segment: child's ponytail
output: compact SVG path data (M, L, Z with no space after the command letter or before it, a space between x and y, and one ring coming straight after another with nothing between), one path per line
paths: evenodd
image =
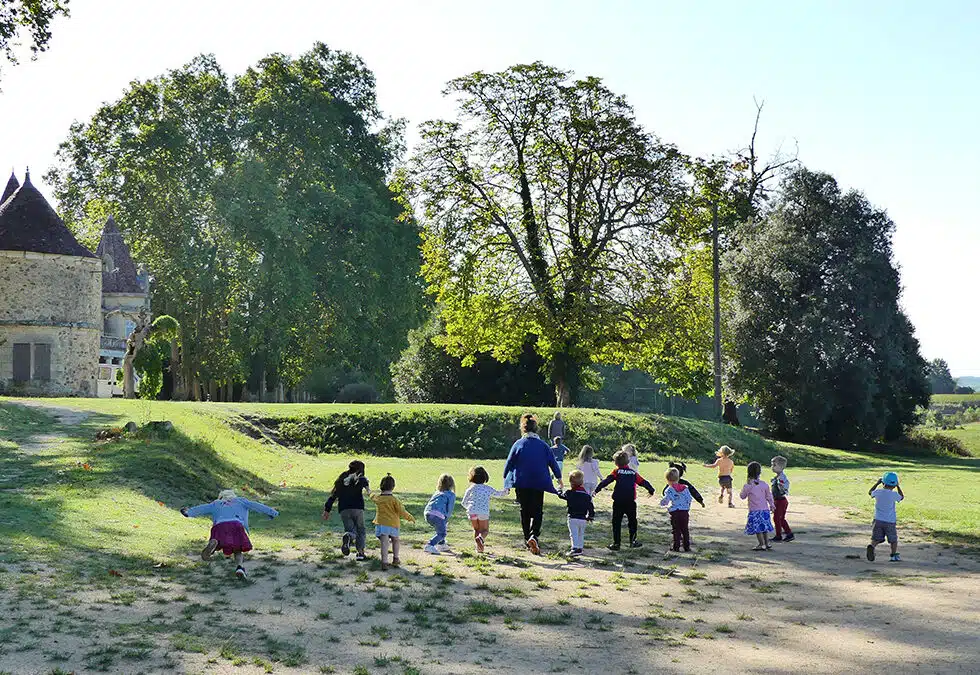
M395 486L395 480L389 472L386 476L381 479L379 487L381 491L392 491Z

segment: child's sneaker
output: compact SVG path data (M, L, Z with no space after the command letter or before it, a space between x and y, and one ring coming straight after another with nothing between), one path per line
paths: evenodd
M532 536L527 543L528 547L532 553L532 554L536 555L540 555L540 548L537 541L535 537Z
M640 542L636 540L632 540L630 543L629 547L632 549L639 548L643 546L644 545Z
M776 536L771 538L770 541L779 542L785 541L782 535L778 535Z
M718 503L723 503L724 499L723 495L719 495L718 499Z
M243 566L238 566L235 572L238 579L243 580L247 579L247 574Z
M435 546L436 550L440 553L452 553L452 549L447 543L442 543Z
M205 547L202 551L201 555L202 559L206 561L210 560L217 548L220 543L215 539L210 539Z
M866 556L867 560L873 562L875 559L875 550L874 546L869 544L866 549Z
M690 553L692 549L688 546L683 549L684 551Z
M380 566L380 567L382 571L386 571L390 568L389 567L388 563L382 562Z
M345 532L342 539L341 552L345 557L349 555L350 551L350 546L352 538L351 534L349 532Z
M476 548L479 553L483 553L485 548L484 543L484 539L480 534L475 537Z
M729 502L728 505L729 508L735 508L735 505L731 502Z
M607 546L608 550L615 551L621 550L620 549L620 544L618 543L612 543Z
M891 562L900 562L901 560L900 555L897 553L893 553L895 554L891 554L890 559Z
M355 557L356 562L357 561L364 561L368 558L367 557L363 552L358 552Z
M786 535L783 539L784 542L789 542L794 540L795 539L795 535L791 533L791 534Z
M392 559L391 565L394 567L400 567L400 559L396 557Z
M424 549L424 552L436 555L439 555L440 553L436 546L430 545L425 545L423 551Z

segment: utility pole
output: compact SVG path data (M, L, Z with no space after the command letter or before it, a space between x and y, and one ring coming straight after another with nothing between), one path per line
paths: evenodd
M714 397L716 416L716 421L721 419L723 410L722 395L721 346L720 309L720 288L719 241L718 210L717 200L712 206L712 235L713 307L713 345L714 357L713 361L714 379Z

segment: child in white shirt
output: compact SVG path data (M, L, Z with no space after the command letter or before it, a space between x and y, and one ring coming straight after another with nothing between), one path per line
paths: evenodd
M509 494L510 489L497 490L488 485L489 474L482 466L472 467L469 473L469 479L470 485L465 492L462 501L474 531L474 538L476 546L478 552L483 553L486 539L489 532L490 506L490 498L494 496L505 496Z

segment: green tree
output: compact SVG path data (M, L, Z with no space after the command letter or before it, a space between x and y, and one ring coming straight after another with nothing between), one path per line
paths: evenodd
M179 348L180 330L179 323L172 317L167 315L157 316L152 323L141 348L136 352L133 363L133 367L139 376L138 394L141 399L156 399L160 392L163 384L163 377L164 365Z
M927 362L927 374L932 394L950 394L955 393L957 386L957 382L953 377L945 360L937 358Z
M397 401L404 403L465 403L507 405L539 405L549 400L552 394L541 372L545 364L535 352L533 339L526 340L522 353L513 361L501 362L486 354L478 354L469 366L464 365L459 357L451 356L437 342L444 336L444 324L439 312L434 309L429 320L420 327L409 332L408 345L399 359L391 365L392 379Z
M58 15L69 16L69 0L1 0L0 5L0 49L9 63L17 65L18 61L16 49L20 44L18 37L25 29L29 35L28 45L33 59L40 53L47 49L51 37L50 24Z
M735 389L756 403L767 426L781 437L839 447L897 437L915 418L915 407L928 404L928 384L913 327L899 307L900 277L892 262L892 221L857 192L842 193L831 176L800 169L789 175L773 208L764 217L741 228L735 250L727 257L735 290L735 310L732 326L735 359L730 379Z
M628 103L594 78L571 80L568 73L536 62L495 73L478 72L449 82L446 92L460 100L456 120L425 122L409 176L423 213L423 271L445 319L445 349L470 364L477 353L488 353L500 360L514 359L529 336L537 336L536 349L547 364L547 373L560 405L568 404L588 363L615 363L648 371L676 392L701 392L707 385L709 374L699 327L691 272L679 250L678 209L688 195L683 155L640 128Z
M59 165L48 174L67 221L82 237L94 236L108 212L127 225L134 256L151 269L154 312L172 315L180 324L182 346L180 381L190 397L231 391L231 384L249 382L264 395L270 388L282 396L326 363L368 373L378 388L390 391L388 367L403 347L407 330L418 323L422 294L419 277L418 228L386 181L401 147L400 122L386 124L375 104L374 77L357 57L319 45L296 59L274 53L231 82L211 56L200 56L186 66L149 81L133 83L118 101L104 105L88 123L76 124L58 152Z

